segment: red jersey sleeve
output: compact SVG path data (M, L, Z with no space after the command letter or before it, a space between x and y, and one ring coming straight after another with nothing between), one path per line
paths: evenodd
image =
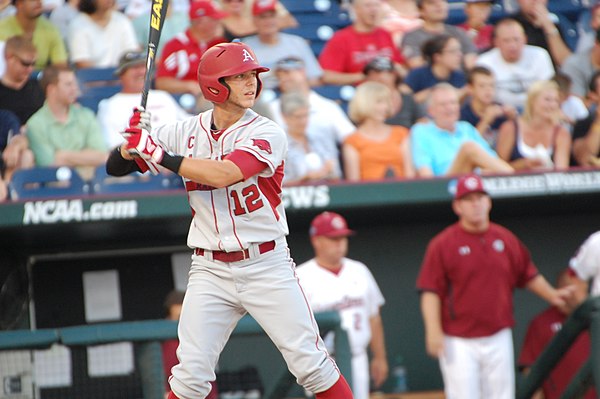
M243 150L235 150L224 158L232 162L237 165L240 169L243 175L245 180L259 173L269 166L255 157L255 156L248 152Z
M158 63L156 73L156 77L176 77L177 69L176 57L176 53L179 49L180 45L178 40L173 39L166 43L162 51L161 59Z

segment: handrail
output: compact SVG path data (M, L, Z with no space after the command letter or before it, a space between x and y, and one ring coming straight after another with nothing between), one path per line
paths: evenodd
M8 331L0 332L0 350L33 349L46 349L59 342L70 347L97 345L125 341L136 343L138 355L136 362L140 371L144 399L163 399L164 379L160 341L177 338L177 322L168 320L148 320L129 322L107 323L51 329ZM335 332L335 344L336 360L340 370L351 384L351 354L347 335L340 325L340 315L336 312L322 312L314 315L322 334L332 330ZM250 316L246 315L238 323L232 335L236 336L261 335L265 333L258 323ZM286 370L273 392L265 397L276 398L281 393L285 394L293 382L290 378L290 374Z
M553 338L539 357L532 366L530 372L523 379L517 390L516 399L529 399L541 385L551 371L583 330L590 328L592 345L592 350L590 355L591 367L584 365L581 370L572 380L565 393L570 396L562 395L563 399L574 398L579 389L578 385L585 384L591 374L597 386L600 382L600 296L587 299L571 314L560 330Z

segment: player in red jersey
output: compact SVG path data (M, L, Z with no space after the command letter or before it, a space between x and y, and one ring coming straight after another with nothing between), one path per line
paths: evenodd
M531 259L529 252L522 242L506 228L490 222L491 198L484 189L482 180L479 176L471 174L461 177L458 181L452 207L460 220L434 237L429 244L417 282L417 287L421 294L421 305L425 328L426 349L429 355L438 358L444 382L446 399L515 399L515 383L512 334L511 329L514 324L512 295L515 288L527 288L553 305L561 306L571 294L571 288L554 289L538 271Z

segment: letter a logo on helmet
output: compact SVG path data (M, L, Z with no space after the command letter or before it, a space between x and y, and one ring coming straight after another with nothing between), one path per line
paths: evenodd
M257 82L256 97L260 94L262 83L259 76L260 73L269 71L269 69L258 64L256 57L250 47L243 43L239 42L217 44L210 48L202 55L198 69L198 80L203 94L206 99L215 103L222 103L226 101L229 96L230 90L225 82L223 78L250 71L257 71Z
M250 61L255 61L255 60L250 53L245 49L244 49L242 54L244 55L243 62Z

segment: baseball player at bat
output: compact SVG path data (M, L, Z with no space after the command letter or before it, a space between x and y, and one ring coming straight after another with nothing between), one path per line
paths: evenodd
M112 152L107 162L107 172L118 177L140 169L133 160L139 158L153 161L183 177L193 215L187 242L193 252L188 284L178 327L179 346L177 352L179 364L172 369L170 398L190 399L205 398L211 387L209 381L215 380L215 367L220 354L239 319L248 312L260 324L282 354L290 371L305 389L315 393L318 399L340 399L353 398L349 386L325 348L312 312L300 287L286 241L288 229L281 196L281 185L287 146L285 133L277 124L251 110L261 90L260 74L269 70L260 65L251 47L239 42L214 45L203 54L198 69L198 79L203 95L214 104L214 108L180 122L164 125L150 132L138 126L131 126L123 132L127 142Z
M573 294L572 286L554 289L539 272L530 257L529 251L519 239L507 229L490 221L491 199L485 190L481 178L469 173L458 180L452 207L459 220L434 237L428 245L417 282L417 287L421 294L421 308L425 326L425 340L427 353L438 359L442 373L446 399L515 399L514 353L511 328L514 324L513 311L513 292L516 287L524 287L555 306L564 306Z

